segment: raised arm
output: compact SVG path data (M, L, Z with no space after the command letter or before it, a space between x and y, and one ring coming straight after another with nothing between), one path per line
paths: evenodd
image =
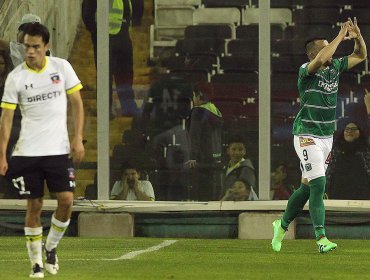
M352 54L348 56L348 69L350 69L366 59L367 55L367 52L366 45L362 36L359 28L357 24L357 20L355 16L353 23L351 19L349 19L349 29L348 27L349 36L352 40L353 38L355 42L354 50Z
M342 24L340 31L336 37L327 45L319 51L315 58L309 63L308 68L308 72L312 74L316 72L332 57L340 43L344 40L349 39L346 36L349 26L349 22L346 22Z

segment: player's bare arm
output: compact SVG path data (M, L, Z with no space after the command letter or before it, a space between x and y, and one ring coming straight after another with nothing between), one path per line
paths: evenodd
M6 158L6 152L9 140L12 127L13 124L14 110L3 108L2 109L2 113L0 121L0 175L4 175L7 171L8 167L7 159Z
M349 18L349 26L348 31L350 39L354 39L355 43L354 50L352 54L348 56L348 69L352 68L366 59L367 55L367 52L366 45L362 36L359 28L357 22L357 18L355 17L353 21Z
M84 156L85 152L83 144L83 138L84 116L84 111L82 99L79 91L77 91L68 95L71 104L74 124L74 134L73 138L71 142L71 154L73 161L77 163L81 162Z
M308 67L308 72L312 74L313 73L317 72L329 59L331 59L337 48L342 41L350 38L347 35L349 27L349 22L346 22L341 25L341 28L338 34L335 39L329 43L329 44L325 41L327 45L322 48L312 60L309 64Z

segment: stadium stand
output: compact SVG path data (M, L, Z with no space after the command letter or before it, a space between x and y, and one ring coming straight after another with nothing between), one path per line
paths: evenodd
M274 1L270 1L270 4L271 8L289 8L291 9L296 7L295 0L272 0ZM252 0L251 2L251 6L253 7L257 7L258 9L258 4L259 0Z
M256 87L258 84L258 74L255 72L249 72L243 73L234 72L230 73L216 74L212 76L211 81L213 84L218 83L222 83L231 85L232 84L243 84L247 83L251 87Z
M311 25L313 24L299 23L301 24L297 24L289 26L284 30L284 38L287 39L300 39L314 37L320 37L327 38L329 41L336 34L335 27L331 24L319 24Z
M170 72L174 72L184 70L192 71L193 70L198 71L196 70L204 71L211 74L217 70L218 64L218 57L215 55L210 55L204 54L206 55L181 55L169 57L166 61L163 61L163 66L167 68Z
M185 28L183 38L177 40L176 49L177 56L171 57L163 61L163 65L171 74L204 72L204 80L209 81L212 88L208 97L218 106L225 120L225 135L238 130L251 138L256 145L258 140L258 99L258 54L259 18L258 1L246 1L239 5L239 1L203 0L201 6L195 6L193 23ZM348 14L356 12L361 1L340 0L336 1L277 0L271 2L271 103L272 141L273 145L286 146L290 145L292 121L300 106L297 85L297 75L299 67L308 61L304 46L308 37L323 37L332 40L339 30L338 22ZM370 79L368 74L368 62L366 61L341 76L341 81L338 96L337 116L342 118L348 114L348 110L357 105L351 105L361 100L357 94L360 81L370 85ZM334 57L346 56L353 52L353 42L342 42ZM225 10L234 11L229 8L237 8L241 15L240 22L236 12L229 15L227 19L220 19L220 15L216 16L218 12L226 14ZM366 21L362 21L358 18L364 38L368 35ZM191 81L197 81L195 76Z
M231 24L201 24L197 25L190 25L185 28L185 30L184 35L185 39L201 39L205 38L226 39L234 39L236 38L236 34L235 25Z
M308 61L307 55L303 54L304 55L294 55L296 56L288 55L281 55L279 54L275 56L273 55L271 58L271 69L273 73L278 72L290 72L297 73L298 69L306 62Z
M335 8L339 9L343 8L353 1L349 0L329 0L325 1L319 0L294 0L295 5L296 5L303 8L312 8L310 7L319 8Z
M340 15L338 20L341 22L343 22L347 20L348 18L352 18L352 20L355 16L357 18L358 22L364 25L369 25L370 23L369 13L368 9L358 8L353 8L351 9L343 9ZM355 0L354 3L356 2Z
M180 55L204 55L202 54L211 55L220 55L226 52L225 39L213 38L194 39L183 39L177 40L176 46L175 48L175 52Z
M279 24L283 27L285 27L290 24L292 24L292 12L290 9L286 8L271 8L270 11L271 11L270 16L270 22L274 24ZM250 9L245 9L244 13L243 24L247 25L249 24L258 23L259 21L259 9L257 8L248 8Z
M184 71L177 70L177 71L161 74L161 79L170 79L168 80L174 79L178 79L189 82L190 83L205 82L210 81L210 76L207 71L201 70L193 70L189 71L183 70Z
M155 19L155 25L158 27L167 26L174 27L178 26L179 27L185 27L189 25L193 24L193 15L195 8L191 6L174 6L158 6L155 11L156 14Z
M290 142L293 140L292 131L292 127L294 119L292 118L286 118L275 116L274 115L271 119L271 137L272 143L274 146L278 145L282 145L289 146L286 144ZM280 157L283 158L287 158L284 156ZM274 156L278 156L275 153Z
M238 55L228 56L224 56L220 58L220 70L225 73L232 72L253 72L258 70L258 58L256 55L252 54L250 55L246 55L242 56Z
M154 7L154 24L150 25L150 49L149 56L151 60L155 60L155 51L157 47L161 49L175 46L177 39L184 37L184 31L186 26L193 24L193 14L196 8L201 4L200 0L177 0L173 1L163 0L156 0Z
M367 72L363 75L360 77L360 81L363 86L370 88L370 74L367 68Z
M248 0L227 0L229 1L221 0L202 0L202 4L206 7L235 7L240 8L242 9L247 7L250 3L250 1Z
M192 6L158 6L155 10L155 18L154 25L152 25L152 36L156 37L152 39L159 42L156 43L164 46L169 45L170 41L174 40L177 38L182 38L184 35L184 30L186 26L193 24L193 15L195 8Z
M322 24L335 25L339 20L340 22L340 9L336 8L322 8L308 7L306 8L293 10L292 17L293 22L296 24L302 24L306 23L313 24Z
M224 7L222 8L200 8L195 10L193 18L194 24L198 24L223 23L239 25L241 24L241 14L239 10L239 9L231 7Z
M257 24L248 24L250 25L245 25L237 26L236 29L236 38L239 39L245 39L247 40L253 38L258 38L259 34L259 25ZM271 39L275 40L282 39L284 35L284 31L281 25L279 24L271 24L270 30L271 34Z
M255 55L258 51L258 40L254 39L246 39L248 40L242 39L237 39L233 40L230 40L227 44L227 49L226 54L234 56L237 55L237 56L250 55Z
M294 38L296 39L271 40L271 52L281 54L279 55L296 56L296 55L301 56L306 55L305 48L305 44L306 40L304 39Z
M178 5L189 6L193 6L197 7L201 5L202 3L202 1L200 0L156 0L155 3L156 6L171 6Z

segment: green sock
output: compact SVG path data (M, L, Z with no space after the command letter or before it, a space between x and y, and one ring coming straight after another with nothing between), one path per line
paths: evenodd
M283 229L287 230L289 225L296 217L302 210L304 206L308 200L310 196L310 190L309 186L305 185L306 184L301 183L300 187L296 190L293 193L290 198L289 198L287 207L281 220L281 224Z
M311 218L314 228L315 232L316 240L318 240L325 235L324 222L325 224L325 209L323 199L324 194L325 190L326 178L327 177L323 176L312 180L309 183L310 189L309 206L309 210Z

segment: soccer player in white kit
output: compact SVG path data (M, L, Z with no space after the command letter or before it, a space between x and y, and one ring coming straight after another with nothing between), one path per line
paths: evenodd
M27 209L24 229L27 242L28 253L32 268L30 278L44 278L42 254L42 228L40 217L43 203L44 187L44 182L46 182L50 192L55 192L57 197L57 207L52 216L50 230L45 243L45 269L51 274L57 274L59 267L56 248L70 222L75 184L75 176L71 158L76 162L80 162L84 156L83 135L84 110L80 92L82 85L71 65L66 60L55 57L45 57L49 47L49 32L47 28L39 23L28 24L24 32L25 62L18 66L8 75L1 104L2 112L0 127L0 175L5 175L18 190L20 196L27 199ZM16 106L20 107L22 119L20 136L8 164L6 154L13 117ZM74 135L70 144L67 129L67 100L70 100L74 122Z
M294 146L301 163L302 177L301 186L290 196L285 213L282 218L273 222L274 236L271 243L273 251L280 252L281 244L289 225L301 211L309 199L309 210L320 254L336 249L337 245L327 239L324 226L325 218L325 211L323 199L326 181L325 172L330 159L330 152L332 147L334 128L335 130L337 96L340 73L353 67L366 59L367 54L365 42L362 37L355 17L354 24L350 18L343 24L336 38L330 42L322 38L314 38L306 42L306 51L310 61L302 65L299 70L298 87L301 103L300 110L295 119L293 127L294 141ZM348 39L354 39L355 43L354 52L350 55L336 59L332 57L340 43Z

